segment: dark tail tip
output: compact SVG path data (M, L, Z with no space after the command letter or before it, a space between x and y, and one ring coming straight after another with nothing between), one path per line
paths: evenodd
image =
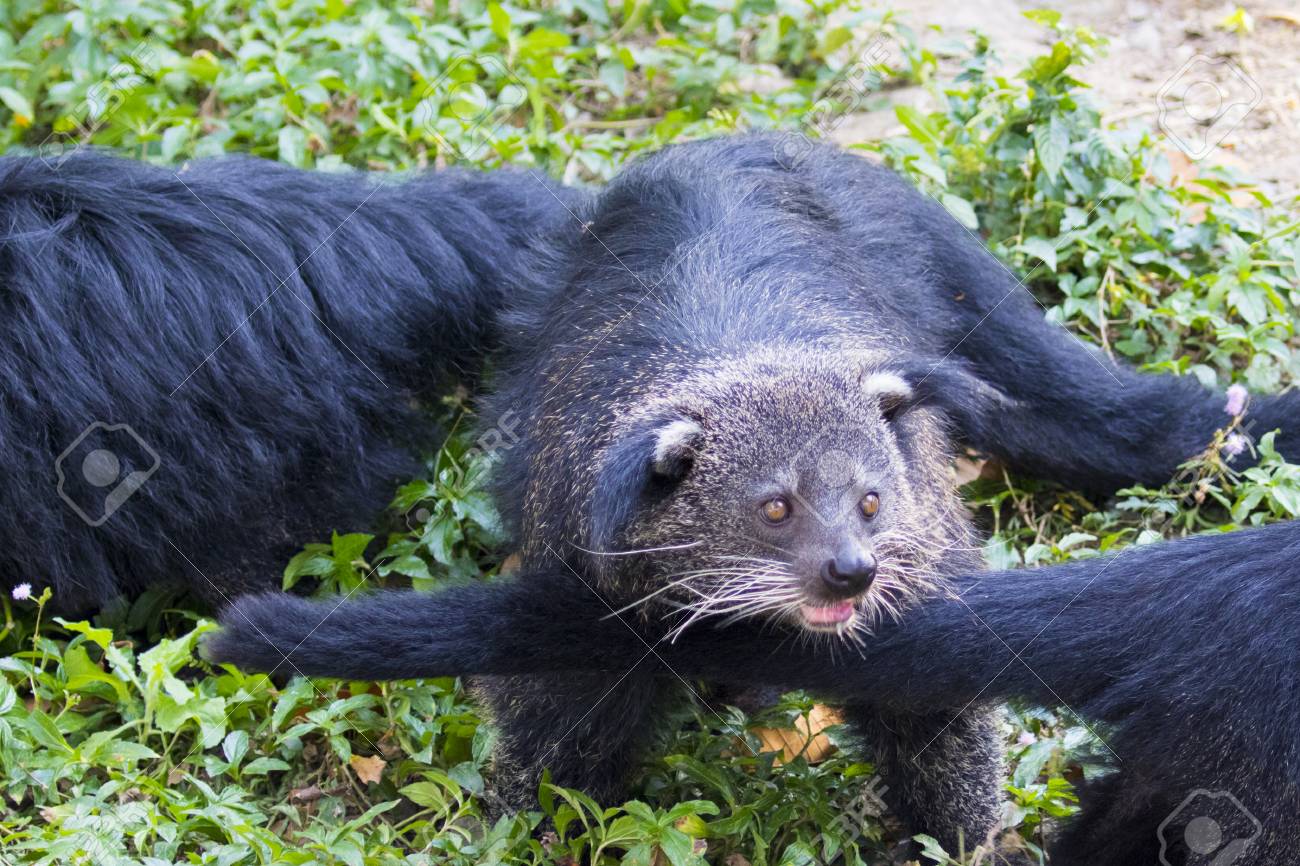
M206 636L200 647L200 655L211 663L228 663L245 670L268 672L287 666L287 657L311 633L298 628L304 613L314 606L309 602L289 595L271 593L267 594L243 596L237 599L221 614L219 631Z

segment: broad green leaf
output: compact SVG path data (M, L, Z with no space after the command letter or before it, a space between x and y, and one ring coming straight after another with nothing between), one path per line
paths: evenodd
M1030 237L1020 244L1020 249L1027 254L1039 259L1051 272L1055 273L1057 268L1057 250L1054 241L1041 237Z
M1069 152L1070 137L1068 127L1058 114L1053 112L1045 122L1041 121L1034 127L1033 136L1036 154L1040 163L1050 179L1054 181L1058 178Z
M939 198L944 207L964 226L969 229L974 230L979 229L979 220L972 205L965 199L951 193L945 193Z

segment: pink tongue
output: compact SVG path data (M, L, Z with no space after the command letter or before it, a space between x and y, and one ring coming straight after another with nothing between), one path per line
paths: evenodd
M855 609L854 604L850 601L843 601L833 605L821 607L804 604L802 608L802 612L808 622L815 624L833 624L842 622L852 617Z

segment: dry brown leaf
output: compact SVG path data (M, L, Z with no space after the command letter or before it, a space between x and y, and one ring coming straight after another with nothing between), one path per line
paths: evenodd
M359 779L363 782L371 784L380 782L383 771L387 763L384 759L378 756L363 757L363 756L354 755L350 757L349 762Z
M958 486L963 486L981 477L983 471L988 461L983 459L972 459L965 457L957 457L954 461L954 467L955 479Z
M841 723L842 719L832 708L822 705L815 705L806 719L801 716L795 722L794 728L755 728L754 732L763 744L764 751L780 751L776 764L792 761L801 754L811 765L820 762L834 753L835 748L822 732L827 727Z
M310 803L320 799L325 794L318 785L313 785L302 788L296 788L291 790L290 797L291 802Z
M391 736L391 732L387 732L374 744L380 753L386 760L391 761L402 756L404 754L402 746L396 739Z
M1183 187L1194 186L1200 174L1201 163L1191 160L1181 149L1169 148L1164 151L1171 168L1170 187ZM1218 148L1207 164L1226 166L1248 171L1249 167L1247 163L1235 154L1223 148ZM1235 206L1245 208L1257 205L1257 201L1248 189L1234 189L1229 191L1229 201ZM1186 218L1189 224L1199 224L1207 218L1208 204L1204 202L1194 202L1188 206Z

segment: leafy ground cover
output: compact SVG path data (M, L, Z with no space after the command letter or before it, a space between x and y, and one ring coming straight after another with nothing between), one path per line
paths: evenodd
M457 162L533 164L571 182L601 182L632 154L679 139L770 125L818 132L881 87L920 82L935 90L937 111L899 110L906 136L860 145L935 196L1029 284L1050 317L1101 351L1153 370L1275 391L1295 379L1300 223L1295 202L1274 202L1232 170L1192 170L1149 129L1107 130L1073 72L1103 47L1046 11L1033 16L1057 41L1024 69L1004 67L980 38L961 34L960 75L938 79L939 58L919 48L906 24L846 0L629 0L621 5L579 0L509 4L308 0L173 2L166 0L16 0L0 8L0 141L9 152L91 143L163 163L236 149L319 169L404 169ZM872 767L844 751L817 762L765 753L759 727L790 724L813 708L799 693L753 718L734 708L687 712L646 763L633 802L598 805L578 792L542 785L537 812L489 822L482 795L491 735L457 680L372 684L294 679L280 683L203 663L195 645L212 626L189 601L156 592L80 623L50 616L48 597L4 598L0 638L0 863L491 863L789 864L881 862L889 823L855 808L872 784ZM1048 563L1194 532L1220 532L1300 514L1300 471L1272 452L1268 430L1243 430L1226 410L1223 433L1164 488L1134 488L1102 503L986 465L967 493L989 533L988 558L993 565ZM431 442L426 474L395 493L394 514L415 516L409 529L378 537L353 526L309 546L285 568L286 587L311 577L326 591L353 588L377 565L375 583L431 585L493 573L497 525L464 430L472 408L450 401L451 437ZM1067 711L1012 707L1007 724L1009 823L1035 844L1045 823L1073 810L1072 782L1095 769L1098 743ZM1261 464L1239 475L1224 468L1223 453L1256 447ZM947 852L951 862L973 862L973 852Z

